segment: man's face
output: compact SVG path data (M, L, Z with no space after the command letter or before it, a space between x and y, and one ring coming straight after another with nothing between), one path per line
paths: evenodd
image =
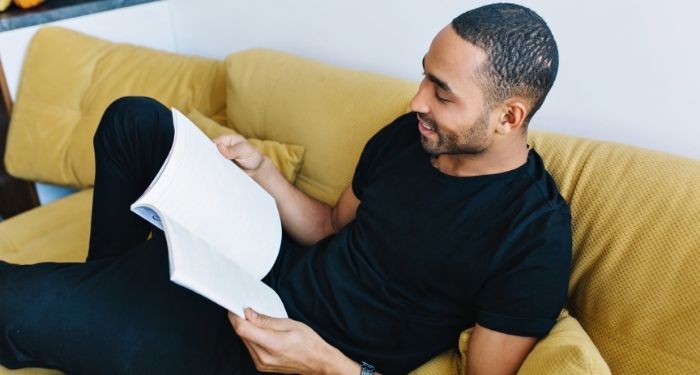
M492 141L493 128L496 118L492 119L491 112L485 108L486 100L476 75L480 66L487 58L486 53L481 49L465 41L448 25L434 39L423 61L424 77L411 103L411 109L418 113L419 127L423 147L429 154L477 154L488 148Z

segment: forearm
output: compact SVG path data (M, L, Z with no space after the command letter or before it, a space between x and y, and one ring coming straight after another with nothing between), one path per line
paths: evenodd
M334 348L334 353L326 357L327 361L325 366L321 368L319 374L330 375L356 375L360 374L361 365L347 357L338 350Z
M292 185L277 169L269 159L265 158L263 162L255 172L250 174L253 179L275 198L283 226L289 235L301 244L310 245L315 243L329 235L335 231L332 224L332 211L331 207L312 198Z

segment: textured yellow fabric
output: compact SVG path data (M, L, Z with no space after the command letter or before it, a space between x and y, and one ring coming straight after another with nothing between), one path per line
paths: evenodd
M92 189L86 189L64 198L36 208L0 222L0 259L12 263L29 264L47 261L65 262L70 261L84 261L87 254L92 200Z
M354 71L335 67L279 52L264 50L251 50L229 55L225 61L227 73L227 115L229 125L245 136L262 139L272 139L287 143L302 145L306 150L304 163L296 182L297 187L314 197L330 204L334 204L342 190L350 184L355 165L366 141L381 127L408 110L408 103L416 88L416 84L373 74Z
M590 338L575 318L571 317L565 309L560 315L556 324L547 336L538 342L519 370L518 374L567 374L571 375L578 374L603 375L612 373L602 356ZM460 349L463 344L460 340Z
M64 373L56 370L45 369L39 368L26 368L14 370L9 370L0 365L0 375L60 375Z
M94 159L92 139L100 117L108 105L117 98L128 95L140 95L154 97L169 107L175 107L185 111L195 107L208 116L225 111L225 74L222 62L168 53L126 44L116 44L58 27L48 27L38 31L31 41L26 54L10 127L5 158L7 169L11 174L27 179L83 188L94 184Z
M549 170L559 185L572 210L574 251L572 272L569 289L569 309L592 338L614 373L658 373L673 374L700 373L700 324L697 317L700 306L700 194L700 161L623 145L544 133L533 133L529 141L542 155Z
M301 168L304 154L304 150L303 146L284 144L276 141L251 138L247 141L260 151L264 155L268 157L277 168L290 182L294 183L298 173ZM192 110L186 116L203 131L208 137L212 139L225 134L238 134L235 130L224 126L220 124L196 110Z
M549 335L538 342L524 362L518 373L525 375L554 374L581 375L601 375L610 374L610 370L594 344L575 318L569 315L567 311L563 310ZM458 346L459 350L450 350L436 357L410 374L415 375L467 374L467 354L469 339L473 329L469 328L461 333Z
M415 370L410 372L411 375L432 375L455 374L460 374L464 373L461 369L460 356L458 353L457 349L451 349L435 357Z

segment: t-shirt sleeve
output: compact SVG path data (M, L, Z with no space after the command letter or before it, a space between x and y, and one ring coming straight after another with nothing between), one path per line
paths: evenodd
M566 301L571 259L571 218L568 207L561 207L542 215L526 225L509 239L508 254L512 254L496 268L485 282L476 297L476 322L483 327L511 335L541 337L549 333Z

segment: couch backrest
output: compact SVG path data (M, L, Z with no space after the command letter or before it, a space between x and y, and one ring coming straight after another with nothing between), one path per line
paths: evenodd
M306 149L303 165L295 184L302 190L320 200L331 204L335 202L342 190L350 184L355 165L366 142L377 130L408 110L408 102L417 88L416 84L380 75L340 68L279 52L258 49L231 54L225 60L227 72L227 117L231 126L247 137L261 138L302 145Z
M209 116L219 113L223 116L225 104L225 85L223 64L219 61L174 54L126 44L116 44L59 27L49 27L38 30L29 46L25 58L9 130L5 161L8 173L26 179L82 188L92 186L94 178L94 160L92 138L102 113L114 99L127 95L141 95L154 97L168 106L174 106L187 113L192 107Z
M574 256L569 288L569 309L595 342L614 373L700 373L700 347L697 343L700 335L700 241L700 161L624 145L545 133L532 132L530 142L543 156L546 166L559 185L562 194L571 205L573 222Z

